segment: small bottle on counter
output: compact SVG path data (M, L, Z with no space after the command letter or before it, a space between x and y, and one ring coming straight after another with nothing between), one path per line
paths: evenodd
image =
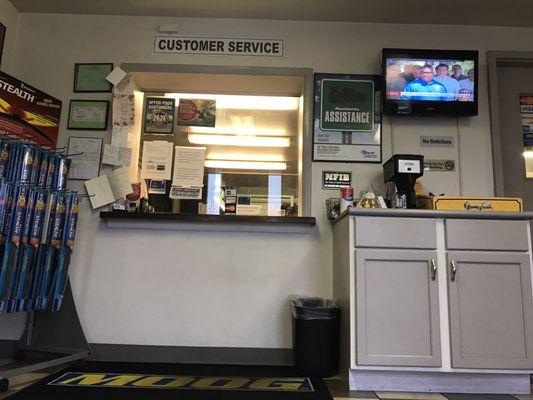
M340 189L341 195L341 199L340 210L341 214L343 212L349 207L353 206L354 198L354 190L351 186L346 188L342 188Z

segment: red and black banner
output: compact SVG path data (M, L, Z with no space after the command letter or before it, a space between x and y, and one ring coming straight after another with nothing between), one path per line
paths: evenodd
M62 102L55 98L5 73L0 71L0 136L18 139L48 147L56 145L58 136Z

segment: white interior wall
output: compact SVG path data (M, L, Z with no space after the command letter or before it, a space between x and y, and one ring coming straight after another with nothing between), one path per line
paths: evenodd
M356 189L363 189L371 183L378 189L382 187L381 165L373 164L312 163L312 215L318 218L316 231L309 235L234 234L108 230L86 203L82 206L78 242L72 262L72 283L82 323L90 342L112 343L291 348L290 318L285 298L292 293L328 296L332 290L331 228L325 218L324 201L336 193L321 189L321 170L352 170ZM440 121L436 130L433 120L410 118L392 126L396 119L385 118L383 129L383 160L416 140L419 135L444 134L458 137L461 171L446 186L453 189L461 185L463 194L489 195L493 193L489 114L487 96L486 50L533 50L532 29L475 27L244 20L21 14L17 55L17 76L64 101L61 143L65 143L69 135L101 136L109 143L109 133L66 131L68 100L75 98L107 99L107 94L82 95L71 93L75 62L160 63L313 68L315 72L375 74L380 72L379 52L382 47L479 49L481 58L479 116L462 120L453 119ZM203 36L281 38L285 40L284 58L153 54L153 43L158 24L179 23L181 36ZM431 186L441 178L436 176Z

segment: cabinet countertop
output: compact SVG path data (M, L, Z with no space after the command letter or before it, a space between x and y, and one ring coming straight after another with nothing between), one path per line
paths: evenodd
M391 209L369 208L350 208L342 213L338 218L332 222L335 223L347 216L363 217L361 216L384 217L427 218L432 218L436 219L440 218L455 219L480 219L503 220L529 220L533 219L533 212L500 212L478 211L440 211L432 210L410 209Z

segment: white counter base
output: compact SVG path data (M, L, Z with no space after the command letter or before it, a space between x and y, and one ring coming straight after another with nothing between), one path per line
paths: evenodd
M496 394L531 394L530 374L497 374L485 373L481 374L465 373L419 372L383 371L349 370L349 389L359 391L380 391L419 392L460 393L483 394L487 393Z

